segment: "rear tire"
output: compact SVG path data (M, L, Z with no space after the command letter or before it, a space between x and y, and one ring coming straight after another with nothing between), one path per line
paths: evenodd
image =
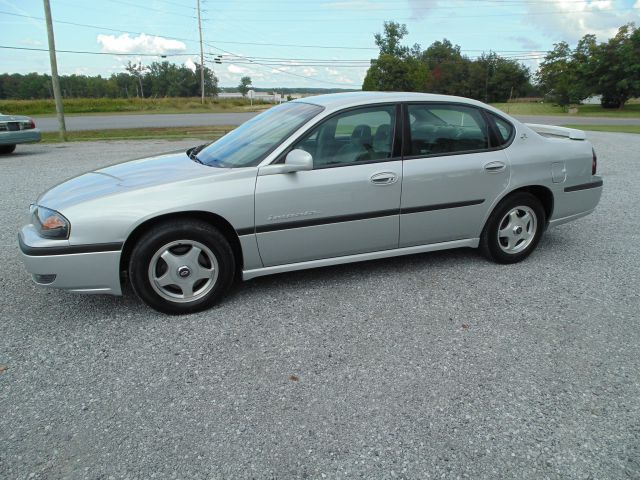
M0 154L9 154L15 151L16 147L15 143L10 145L0 145Z
M235 269L235 260L232 249L224 236L214 227L206 223L194 220L165 223L155 226L143 235L133 248L129 264L129 274L132 286L138 297L155 310L169 314L185 314L205 310L217 303L227 291L233 280Z
M520 262L530 255L536 247L546 226L546 217L544 208L538 198L528 192L518 192L507 197L498 204L487 221L481 235L479 248L483 255L492 261L503 264L510 264Z

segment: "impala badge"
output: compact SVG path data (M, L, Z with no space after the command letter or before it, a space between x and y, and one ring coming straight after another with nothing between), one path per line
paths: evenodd
M319 211L307 210L307 211L284 214L276 215L271 215L266 218L270 221L282 220L306 216L316 215L320 213Z

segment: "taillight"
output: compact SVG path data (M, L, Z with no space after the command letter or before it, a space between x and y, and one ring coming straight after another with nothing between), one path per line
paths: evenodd
M33 119L30 119L30 128L32 129L36 128L36 127L35 123Z
M596 150L592 148L592 175L595 175L597 171L597 156L595 151Z

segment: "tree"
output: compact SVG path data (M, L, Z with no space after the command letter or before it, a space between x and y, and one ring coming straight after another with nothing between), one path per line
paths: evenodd
M374 36L376 46L380 49L379 56L390 55L399 58L404 58L408 56L410 52L407 47L400 45L402 38L408 34L408 31L406 25L391 21L388 22L384 21L384 33L376 33Z
M528 69L516 61L504 58L494 53L484 54L470 63L468 81L469 85L468 96L487 102L504 102L510 99L526 95L530 90L530 74Z
M602 107L623 109L626 102L631 98L640 95L640 29L635 28L634 24L628 24L619 28L617 34L606 42L592 48L592 63L590 70L593 80L595 93L602 94Z
M371 66L368 70L363 83L363 90L368 91L425 91L428 74L425 65L413 58L403 59L387 54L383 54L376 60L372 60Z
M240 83L238 86L238 90L242 95L245 98L252 84L251 78L249 76L245 76L241 78Z
M138 78L139 82L140 90L140 97L144 98L143 83L143 78L146 69L141 62L138 64L132 63L130 60L125 68L125 69L133 76Z
M421 60L425 63L427 68L431 73L431 79L428 85L429 92L444 94L469 96L470 93L468 80L469 68L471 61L460 53L460 47L452 44L449 40L445 39L442 42L436 41L421 54Z
M548 52L537 73L538 80L546 93L557 103L561 106L565 107L573 103L579 103L589 95L584 86L584 82L579 82L579 74L572 50L566 42L561 42L554 45L554 49Z

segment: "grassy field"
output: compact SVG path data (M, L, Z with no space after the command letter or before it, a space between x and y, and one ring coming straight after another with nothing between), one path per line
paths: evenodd
M208 113L257 111L268 108L270 104L254 102L252 107L248 99L228 99L206 100L204 105L200 103L200 98L141 98L119 99L101 98L97 99L64 99L65 114L146 113ZM0 112L5 114L26 115L56 115L55 104L52 100L0 100Z
M68 141L91 141L104 140L157 139L178 140L188 138L194 138L208 140L214 140L222 136L235 128L234 126L202 126L200 127L180 127L125 129L80 131L68 132ZM60 142L57 132L46 132L42 134L42 142L47 143L56 143Z
M156 113L213 113L259 111L270 107L270 104L254 102L253 107L248 99L228 99L206 100L205 105L201 104L199 98L141 98L119 99L101 98L97 99L64 99L65 114L79 114L87 115L96 114L113 114L124 113L133 114ZM640 117L640 100L629 101L623 110L611 109L604 109L599 105L579 105L574 107L579 110L574 114L568 114L561 107L548 103L523 102L503 103L497 103L492 105L509 114L518 115L559 115L594 116L626 118ZM55 115L55 105L53 100L0 100L0 112L7 114L30 115Z
M610 132L625 133L629 133L640 134L640 125L562 125L566 127L573 128L582 130L597 131Z
M640 117L640 103L629 102L622 110L614 109L605 109L598 105L577 105L572 107L578 109L577 113L570 114L566 112L559 106L548 103L512 103L496 103L491 105L509 114L514 115L565 115L587 117L600 117L629 118Z

